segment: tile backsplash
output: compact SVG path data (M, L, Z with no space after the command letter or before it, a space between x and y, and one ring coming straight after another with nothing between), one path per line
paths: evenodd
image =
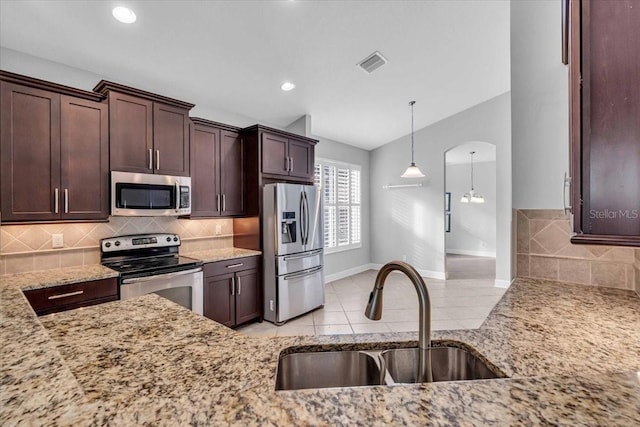
M516 210L516 229L517 276L541 278L590 285L628 289L640 292L640 249L629 247L571 244L570 240L571 230L569 217L560 210Z
M213 219L191 220L168 217L110 217L107 223L71 223L16 225L1 225L0 230L0 274L6 274L98 263L100 258L99 241L103 238L119 235L160 232L178 233L182 240L181 252L213 248L233 247L233 219ZM64 248L52 249L52 234L63 234Z

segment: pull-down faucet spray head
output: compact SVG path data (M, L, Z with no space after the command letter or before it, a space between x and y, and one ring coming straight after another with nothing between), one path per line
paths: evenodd
M383 305L383 288L376 285L373 290L370 294L369 299L365 311L365 316L372 320L380 320L382 315Z

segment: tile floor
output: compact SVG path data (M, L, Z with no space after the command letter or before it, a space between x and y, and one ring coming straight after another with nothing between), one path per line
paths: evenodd
M363 314L377 273L374 269L325 284L325 304L323 308L290 321L279 327L268 322L256 323L237 329L243 333L253 336L321 335L366 333L418 331L418 304L417 295L413 286L405 276L399 273L392 273L385 284L382 319L378 321L369 320ZM478 328L502 296L506 289L494 287L495 267L495 258L468 257L455 255L447 257L449 280L425 279L430 293L432 312L432 330L457 329L473 329Z

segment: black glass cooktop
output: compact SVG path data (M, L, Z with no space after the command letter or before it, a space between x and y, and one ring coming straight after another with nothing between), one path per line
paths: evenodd
M182 256L165 256L140 259L128 259L117 261L103 263L105 266L117 271L122 274L126 274L152 272L164 273L170 271L178 271L201 265L202 261Z

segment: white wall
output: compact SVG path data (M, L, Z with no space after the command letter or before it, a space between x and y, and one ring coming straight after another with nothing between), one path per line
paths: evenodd
M513 207L519 209L562 209L562 184L564 172L568 170L568 68L561 63L561 11L560 2L556 0L511 0L511 98L513 170Z
M383 190L383 185L409 182L399 178L410 161L410 135L398 139L371 152L371 229L372 233L371 252L372 262L380 264L406 256L408 261L425 274L435 277L444 277L445 265L445 253L443 208L444 180L444 152L467 141L483 141L496 145L496 179L497 183L496 206L496 283L504 285L511 281L511 159L510 94L506 93L497 97L422 129L416 131L416 163L426 175L423 188Z
M470 163L464 164L446 164L446 191L451 193L451 231L445 235L446 245L446 253L481 256L495 256L496 250L496 162L474 162L474 186L476 191L483 195L486 202L482 204L470 203L461 203L460 198L470 190Z
M68 66L63 64L27 54L0 46L0 68L3 70L28 76L85 90L91 91L99 81L103 79L127 85L136 86L115 76L104 76L85 70ZM259 123L277 128L281 127L236 113L196 105L190 112L190 116L203 118L235 126L244 127ZM189 99L179 98L180 89L179 76L174 87L167 88L167 93L159 93L163 95L173 97L189 102Z

